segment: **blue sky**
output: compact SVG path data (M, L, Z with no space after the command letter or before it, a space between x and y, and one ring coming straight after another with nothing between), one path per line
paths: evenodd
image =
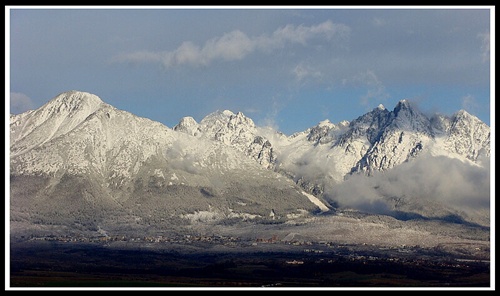
M234 112L242 111L259 125L271 125L287 134L308 129L326 118L335 123L344 120L352 120L381 104L392 110L400 99L411 99L423 112L438 112L449 115L463 108L490 125L491 90L490 79L490 25L494 27L494 20L490 20L490 7L431 9L416 7L409 9L373 7L363 9L334 7L235 9L228 7L223 9L151 7L132 9L125 7L92 8L49 7L14 7L7 7L11 19L6 21L9 37L6 59L11 65L6 87L10 95L9 105L11 113L19 113L41 106L60 93L71 90L85 91L96 94L104 101L120 109L161 122L172 128L183 116L192 116L198 121L211 112L228 109Z

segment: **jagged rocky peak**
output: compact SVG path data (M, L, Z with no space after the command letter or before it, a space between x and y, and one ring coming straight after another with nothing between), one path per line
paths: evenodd
M235 126L242 124L246 124L252 127L256 127L254 123L250 118L246 116L241 112L235 113L229 110L224 110L222 111L218 110L208 115L201 120L200 124L206 126L221 125L219 124Z
M483 126L487 128L487 125L475 116L462 109L450 116L448 116L436 113L430 119L431 124L436 132L446 132L446 133L450 132L450 129L456 129L458 125L478 125Z
M234 113L228 110L224 110L222 111L218 110L214 112L209 114L203 118L200 122L200 126L204 126L204 129L209 129L213 127L218 128L219 126L227 124L229 120L230 116L234 116Z
M396 117L399 116L406 115L410 114L410 115L414 113L413 107L407 99L402 99L404 100L400 100L396 105L393 111L393 112Z
M328 119L322 121L320 121L318 125L318 126L323 127L328 127L332 128L335 127L335 124L331 123L332 122Z
M451 122L450 118L448 116L437 113L430 118L430 123L433 130L434 134L438 135L441 134L446 133L448 132L450 128Z
M431 133L431 123L428 117L418 110L418 108L411 103L408 99L403 99L398 102L392 113L394 117L393 123L397 128L409 130L422 133Z
M465 120L477 122L480 122L480 119L479 119L475 116L467 112L466 110L462 109L452 115L452 117L455 121L458 120Z
M463 109L460 110L455 113L455 116L473 116L465 110Z
M187 116L182 118L181 119L177 125L172 128L176 131L182 132L195 136L199 133L198 124L194 118L190 116Z
M451 124L451 128L458 128L476 130L481 130L481 134L485 134L487 130L489 136L489 126L485 123L475 116L462 109L454 114L452 115L451 119L452 123Z
M396 106L396 107L400 106L403 107L410 108L410 100L408 99L403 99L401 100L400 100Z
M342 121L338 123L338 126L344 128L344 127L348 127L350 123L350 122L346 120L342 120Z
M216 111L211 113L206 116L202 119L200 123L204 123L218 120L227 121L230 117L235 115L236 114L229 110L218 110Z
M370 142L372 142L372 138L376 136L380 131L382 129L388 124L391 119L391 112L384 108L380 108L380 104L379 107L373 109L369 112L361 116L350 122L349 126L351 131L346 134L347 137L365 137L368 133L368 138Z
M420 111L414 104L407 99L403 99L398 102L393 111L394 116L397 117L407 117L409 121L410 120L418 120L423 117L423 118L427 119L427 117L422 113Z
M228 117L236 115L231 111L229 110L224 110L220 112L222 115L223 113L223 115Z
M488 129L489 131L489 126L477 117L469 113L465 110L462 109L453 114L449 119L451 126L451 128L458 126L456 125L461 125L468 126L468 128L474 128L474 126L476 126L481 129L484 130Z
M307 137L307 140L313 142L324 143L332 141L333 139L329 133L331 130L336 128L336 125L330 122L331 121L327 119L322 121L316 126L311 128Z
M253 140L252 134L256 133L256 127L253 121L249 118L245 116L242 112L234 113L228 110L217 111L210 114L200 121L199 128L202 132L208 135L214 135L216 139L223 139L223 142L233 142L236 138L240 138L238 141L241 141L241 138L250 138Z
M330 120L326 119L326 120L321 121L318 125L308 129L307 141L314 142L317 144L323 144L333 142L345 132L346 132L351 122L345 120L340 122L337 124L332 123Z
M371 111L360 116L351 122L351 125L367 124L371 125L373 121L380 121L382 117L383 118L387 117L390 112L381 104L375 108L374 107Z
M178 125L181 126L194 126L198 124L194 118L190 116L182 117Z
M452 115L449 130L450 149L455 152L464 155L469 159L475 161L478 159L479 155L483 155L489 157L490 153L490 130L489 126L473 115L464 110L461 110Z
M247 117L241 112L236 113L238 114L234 114L229 117L229 124L235 126L243 124L248 126L251 127L255 127L253 120L248 117Z

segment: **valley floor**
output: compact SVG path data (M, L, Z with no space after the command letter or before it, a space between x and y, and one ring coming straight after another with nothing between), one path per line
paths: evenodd
M155 287L240 288L272 287L335 288L450 288L448 287L489 289L494 271L490 269L490 229L484 226L435 220L399 220L389 217L346 212L340 214L298 218L284 222L274 221L267 223L244 222L220 224L207 222L182 225L171 224L120 228L117 224L98 225L96 229L82 231L62 225L37 225L11 221L10 250L10 287L32 289L47 287L58 288L115 287L138 288Z
M10 287L15 288L84 288L93 287L102 288L121 287L130 288L209 287L213 288L292 287L355 288L360 287L383 288L429 288L467 287L488 288L490 284L490 260L459 257L434 249L412 248L383 248L359 245L342 245L320 244L301 245L284 243L261 242L229 247L216 242L178 243L166 243L160 248L153 243L140 242L124 244L120 242L110 243L95 242L91 243L52 241L34 241L12 242L10 250Z

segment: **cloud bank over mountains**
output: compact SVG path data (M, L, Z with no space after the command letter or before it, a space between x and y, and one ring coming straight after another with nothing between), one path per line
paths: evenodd
M415 161L407 162L385 172L376 172L369 178L362 175L352 175L343 183L328 187L325 191L325 195L328 200L337 202L340 206L353 208L374 213L387 214L394 210L386 198L403 197L409 198L424 204L438 202L459 210L468 209L489 211L490 205L490 173L489 158L485 159L484 167L467 164L459 160L441 156L436 157L422 155Z
M317 25L309 26L289 24L283 27L276 29L272 34L264 34L255 37L251 37L239 30L234 30L219 37L215 37L205 42L203 46L197 45L190 41L183 42L177 49L170 51L141 51L121 54L114 57L112 61L119 62L134 62L138 63L149 62L160 63L166 68L183 65L198 66L206 66L216 60L231 61L244 59L248 55L257 52L268 54L287 46L296 45L308 46L308 42L315 39L318 42L331 42L336 38L347 38L350 32L350 28L343 24L336 24L329 20Z

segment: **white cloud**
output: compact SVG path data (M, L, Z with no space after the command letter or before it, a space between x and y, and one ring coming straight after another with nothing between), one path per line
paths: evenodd
M188 41L183 43L176 49L172 51L157 52L143 51L131 53L121 54L114 57L112 61L121 62L161 62L164 66L169 67L186 64L189 65L207 65L214 60L224 60L228 61L239 60L256 51L260 51L265 53L269 53L290 44L300 44L306 47L310 40L317 38L331 42L335 36L343 38L349 35L350 31L349 27L343 24L335 24L329 20L314 26L306 26L302 25L296 26L290 24L276 30L271 35L265 34L255 37L249 37L243 32L236 30L226 33L222 36L213 38L209 40L201 47Z
M481 54L483 62L485 62L489 61L490 57L490 34L488 33L481 33L477 35L479 36L478 37L481 41Z
M296 80L300 82L305 80L306 79L319 79L323 76L322 75L321 71L314 69L313 68L313 67L309 65L304 63L300 63L292 70L292 74L296 77Z
M201 54L204 58L205 57L210 60L214 59L237 60L243 59L246 55L254 51L255 42L249 38L246 34L238 30L228 33L224 34L221 38L215 38L208 41L203 48Z
M389 171L376 173L371 177L360 175L353 175L342 183L325 190L327 199L337 202L342 206L355 208L378 213L383 213L391 207L384 201L384 197L405 197L423 201L427 200L440 203L448 207L462 210L471 209L488 209L490 205L490 175L489 160L484 162L486 167L481 167L467 164L458 160L444 157L431 157L425 154L416 159L398 166Z
M173 53L169 52L165 53L164 60L163 59L164 64L181 64L185 63L200 64L204 64L205 62L202 58L199 47L194 44L190 42L185 42Z
M18 93L12 92L10 94L10 112L14 114L17 114L22 113L26 111L31 110L34 108L34 104L32 100L26 95L22 93Z
M290 24L282 28L277 29L273 34L273 38L271 40L276 42L281 45L287 42L296 43L306 45L308 40L318 36L324 37L328 40L332 40L333 36L339 35L344 36L349 33L350 29L346 25L340 24L335 24L330 21L326 21L316 26L310 26L310 27L301 25L295 26Z
M267 112L265 116L266 117L259 121L258 125L265 128L270 129L274 131L278 131L279 129L279 125L277 121L277 117L283 106L278 102L280 102L278 97L274 96L273 96L271 101L272 103L266 106L268 107Z

